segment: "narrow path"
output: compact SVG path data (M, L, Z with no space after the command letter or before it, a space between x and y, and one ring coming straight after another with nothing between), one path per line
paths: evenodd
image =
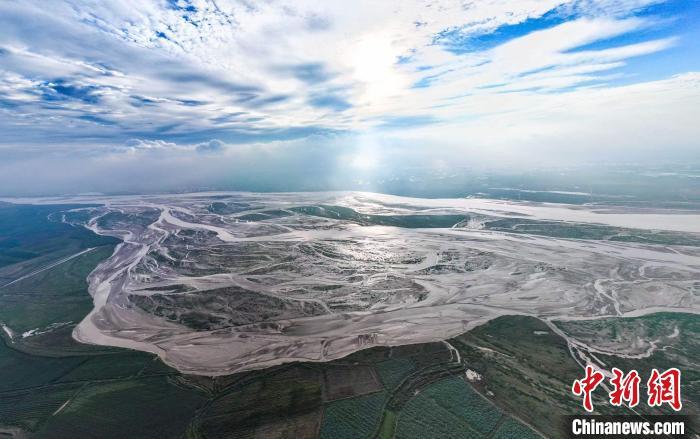
M451 361L454 360L456 355L456 363L461 363L461 359L459 351L451 344L446 340L441 341L444 343L449 350L451 355Z
M55 267L75 258L91 251L97 247L92 247L82 251L59 260L53 263L29 273L1 286L0 285L0 289L11 285L45 271Z

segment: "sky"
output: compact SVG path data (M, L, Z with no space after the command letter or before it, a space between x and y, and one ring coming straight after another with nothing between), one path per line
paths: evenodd
M179 190L189 187L219 187L227 182L244 190L273 180L277 189L308 174L351 180L379 169L468 165L511 166L561 162L689 160L700 157L700 2L696 0L481 0L477 1L409 0L284 0L250 1L217 0L23 1L0 0L0 195L18 194Z

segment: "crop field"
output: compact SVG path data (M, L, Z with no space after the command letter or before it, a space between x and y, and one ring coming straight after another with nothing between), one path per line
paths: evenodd
M280 371L274 371L270 374L254 373L248 384L238 386L209 403L204 412L198 419L198 430L207 438L217 438L247 436L261 429L292 430L300 432L306 429L316 429L321 405L321 381L318 372L301 367L295 367Z
M67 401L74 396L81 386L76 384L70 385L54 386L47 389L36 389L14 392L3 392L0 396L0 425L7 425L16 426L29 431L36 430L44 421L50 417Z
M49 325L76 324L92 309L92 301L87 291L85 280L87 276L97 264L109 256L113 250L113 246L109 245L100 247L8 286L0 288L0 320L19 334L33 330L44 331Z
M378 363L377 363L375 367L385 387L390 390L396 387L417 368L410 358L392 358Z
M72 208L86 206L66 205L36 206L7 204L2 203L0 207L0 256L0 268L37 258L56 257L73 253L86 248L107 245L114 245L119 242L113 238L96 235L82 227L75 227L56 221L47 221L47 217L56 212ZM0 272L0 285L4 284L5 273ZM27 265L18 265L22 267Z
M431 399L422 397L419 395L404 408L398 418L395 434L396 438L400 439L407 438L429 437L430 434L434 434L440 437L474 439L484 437L480 433L475 430L464 420L443 409Z
M504 420L492 436L495 439L538 439L542 437L527 427L509 417L508 419Z
M58 379L73 369L79 366L85 359L77 357L56 358L46 357L39 357L19 352L8 347L4 342L0 341L0 371L2 371L2 379L0 379L0 392L38 387Z
M441 437L481 437L493 431L503 415L499 409L479 395L463 380L459 378L448 378L435 383L424 389L408 402L399 415L397 424L396 433L397 438L427 437L431 431L439 431Z
M433 399L436 403L456 416L459 416L466 420L472 428L484 434L491 432L502 415L500 410L472 389L463 379L452 378L441 381L430 386L422 393L425 397Z
M59 414L48 419L38 433L39 436L58 438L77 438L88 437L111 438L155 438L174 437L184 432L194 411L205 402L205 396L190 389L184 389L172 384L166 376L112 382L88 384L78 392Z
M400 346L394 349L394 355L410 355L411 361L415 364L416 368L422 368L449 362L451 358L451 355L448 349L446 349L444 344L440 343L424 343L408 349L408 346Z
M153 363L153 356L139 352L124 352L119 353L89 357L77 367L61 377L58 382L88 381L95 380L118 379L144 375L144 370ZM174 371L170 369L160 373L168 373L172 374Z
M372 367L359 365L351 367L329 367L324 370L324 377L325 401L331 401L371 393L381 390L382 386L377 377Z
M553 333L546 324L534 318L517 316L509 316L495 319L450 341L460 352L468 367L482 375L483 380L474 384L483 394L491 392L493 401L507 412L515 415L541 431L555 431L561 424L560 415L580 411L580 403L571 394L570 389L572 381L579 378L581 368L571 357L565 340Z
M373 394L332 402L325 407L323 421L320 432L320 438L336 439L367 437L371 436L378 426L383 411L383 407L387 397L386 392L381 391Z

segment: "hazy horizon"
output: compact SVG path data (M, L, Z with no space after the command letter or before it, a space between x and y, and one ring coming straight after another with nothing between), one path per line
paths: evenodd
M170 1L90 3L74 0L57 2L3 2L0 6L0 194L7 196L94 192L119 193L169 192L200 188L252 190L316 190L353 189L382 190L388 180L469 172L468 178L494 173L516 175L534 168L552 170L586 163L593 167L621 163L655 166L661 163L697 164L700 127L695 120L700 101L699 3L655 0L492 1L464 4L456 2L360 2L350 11L339 2L267 2L253 6L242 2Z

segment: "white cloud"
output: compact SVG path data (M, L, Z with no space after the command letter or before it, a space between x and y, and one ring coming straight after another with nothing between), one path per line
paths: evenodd
M168 150L183 149L173 142L167 142L163 140L150 140L133 138L128 140L123 144L114 149L118 152L126 152L133 153L139 151Z
M7 23L0 41L13 52L7 61L26 77L75 76L106 88L104 104L131 129L149 124L165 124L167 120L181 121L181 131L217 127L254 126L267 129L315 124L335 128L354 128L367 116L401 110L417 102L411 85L428 74L414 71L420 65L432 67L435 73L448 72L440 81L452 83L451 91L463 93L482 84L474 80L514 81L513 74L546 66L627 58L667 47L668 40L606 51L564 54L565 50L644 27L644 20L632 18L593 18L581 19L517 38L489 51L461 56L451 54L432 43L440 32L451 31L468 37L539 17L566 2L554 0L456 2L452 1L356 1L351 8L341 1L277 1L252 4L237 1L181 2L179 11L160 1L87 2L74 0L47 3L29 2L5 4L3 14ZM294 77L279 66L319 63L333 75L315 84ZM347 114L331 114L327 107L310 105L309 95L331 94L343 89L343 98L355 107ZM604 10L606 2L575 2L578 10ZM472 71L470 61L490 61L492 65ZM426 104L435 105L448 96L437 93ZM223 122L221 116L245 113L246 117ZM134 99L152 97L145 106L133 107ZM406 65L396 65L399 56L413 59ZM641 6L642 1L627 5L628 11ZM312 26L314 20L326 25Z
M225 143L220 140L216 139L211 140L197 145L196 147L196 151L202 153L209 153L209 154L222 152L226 146Z
M78 145L128 153L229 153L228 144L252 144L303 138L315 133L353 132L373 149L383 146L368 139L386 136L426 146L428 152L443 144L455 149L478 148L516 152L537 145L556 150L568 136L592 139L625 149L661 140L659 132L670 133L666 143L685 145L699 134L686 118L700 102L696 78L690 75L659 81L637 79L629 61L682 44L671 31L647 37L642 33L659 24L655 18L634 13L658 0L487 0L475 2L440 0L360 0L352 2L324 0L227 1L179 0L179 10L160 0L129 0L109 2L27 0L0 3L0 125L2 145ZM470 46L468 42L502 28L540 19L546 14L553 17L537 30ZM467 40L467 47L458 55L436 41ZM400 120L408 121L399 129L383 133L382 127L399 125ZM438 122L423 125L409 121ZM623 87L614 81L632 83Z
M668 160L691 156L697 152L700 129L695 120L700 101L700 73L692 73L661 80L616 87L595 87L560 93L541 94L529 92L474 96L469 111L479 112L480 117L442 123L437 127L425 127L397 134L404 142L440 145L440 150L456 164L461 160L466 162L480 159L516 163L595 161L612 159L633 161L664 158Z

